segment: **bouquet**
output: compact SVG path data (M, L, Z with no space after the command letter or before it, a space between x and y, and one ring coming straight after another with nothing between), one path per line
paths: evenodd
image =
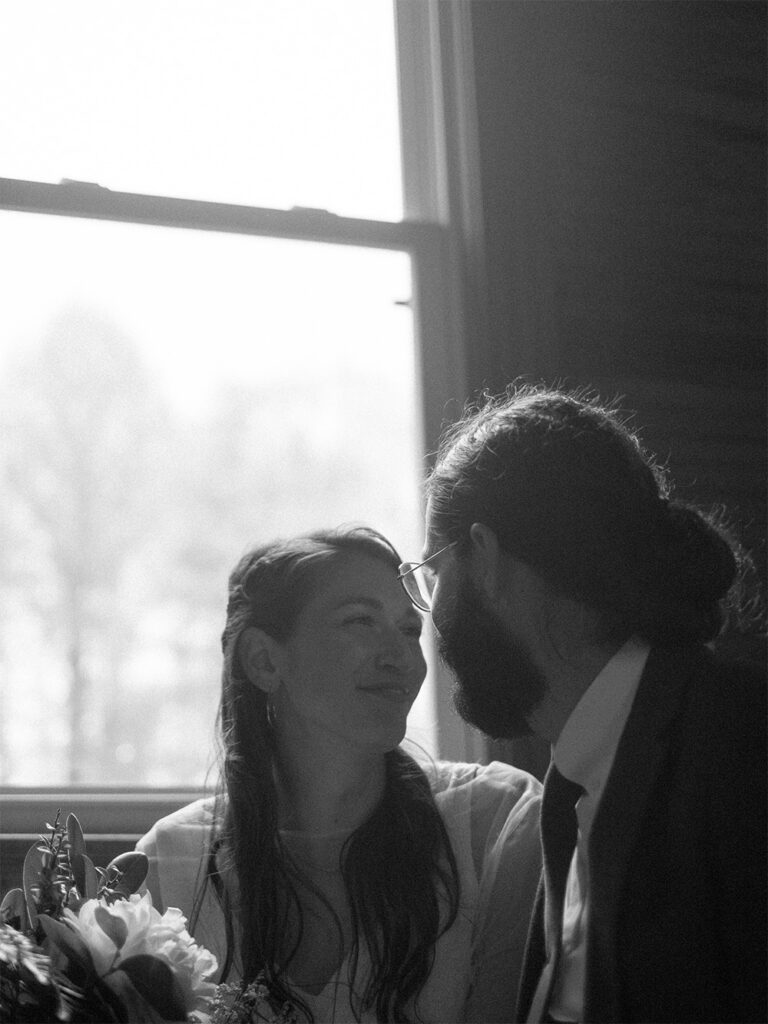
M171 907L162 914L153 906L150 892L141 893L149 865L146 855L137 851L120 854L104 869L96 867L87 855L82 829L76 815L69 814L63 826L58 812L54 823L45 825L49 833L32 846L24 859L22 887L10 890L0 904L0 1024L67 1021L91 1024L98 1022L130 1022L191 1021L200 1024L234 1024L254 1020L291 1024L296 1019L289 1005L274 1015L263 978L250 985L216 985L209 980L218 968L217 959L190 936L182 913Z

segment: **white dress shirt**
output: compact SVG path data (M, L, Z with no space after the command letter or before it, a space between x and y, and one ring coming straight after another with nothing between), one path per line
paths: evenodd
M589 881L587 850L591 829L638 686L650 649L645 643L633 638L623 645L604 667L585 692L568 719L553 749L553 761L565 777L582 785L586 793L577 801L578 838L567 881L564 902L561 954L547 1013L557 1021L583 1021L587 921L589 910Z

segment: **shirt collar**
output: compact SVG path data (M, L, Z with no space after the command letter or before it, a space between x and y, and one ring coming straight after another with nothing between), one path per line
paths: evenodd
M650 649L648 645L634 637L626 642L606 664L585 692L567 720L553 749L553 761L565 777L581 784L590 796L599 798L611 769L614 757L633 702Z

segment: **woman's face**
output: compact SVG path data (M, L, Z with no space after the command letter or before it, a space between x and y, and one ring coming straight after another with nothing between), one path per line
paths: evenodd
M360 554L343 554L333 558L322 568L312 596L299 615L291 638L281 645L281 684L274 696L275 727L280 743L292 746L315 741L322 735L337 742L368 750L387 751L400 743L405 733L407 715L425 677L426 667L420 644L422 620L403 591L393 567L378 559Z

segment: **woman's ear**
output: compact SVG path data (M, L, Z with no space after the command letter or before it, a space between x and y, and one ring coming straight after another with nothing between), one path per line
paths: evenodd
M270 694L278 690L282 682L281 668L282 664L282 652L280 644L260 628L248 627L241 634L238 640L238 652L240 663L249 681L264 692Z

